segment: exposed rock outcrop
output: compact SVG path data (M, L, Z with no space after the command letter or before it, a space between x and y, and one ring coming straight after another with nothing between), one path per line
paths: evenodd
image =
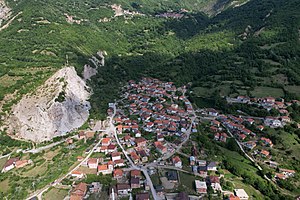
M28 94L22 98L20 102L14 106L8 120L8 132L20 138L36 142L40 142L49 140L56 136L60 136L83 125L88 118L89 114L90 104L88 101L90 94L89 89L86 85L85 81L80 78L73 67L65 67L58 71L32 94Z
M0 0L0 28L4 20L8 19L11 13L11 9L7 6L4 0Z

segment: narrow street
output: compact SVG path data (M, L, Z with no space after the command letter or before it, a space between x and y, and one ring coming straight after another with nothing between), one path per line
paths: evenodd
M120 142L118 136L116 129L116 128L112 122L114 117L116 113L116 107L115 103L113 109L114 111L113 115L110 119L110 129L114 134L115 140L116 138L117 143L122 150L123 153L128 161L129 161L131 168L138 170L141 170L145 176L148 184L151 190L152 196L154 200L159 200L162 199L158 196L154 187L151 179L149 173L148 175L147 168L145 167L139 167L134 164L131 159L128 155L123 147Z

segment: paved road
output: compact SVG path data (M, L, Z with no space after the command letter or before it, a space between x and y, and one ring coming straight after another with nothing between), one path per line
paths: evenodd
M158 196L154 187L151 179L149 174L148 173L147 168L140 166L139 167L135 165L131 159L126 152L119 140L118 135L116 129L116 128L112 122L113 117L111 117L110 120L110 129L114 134L115 140L116 138L117 143L122 150L123 153L128 161L129 161L131 168L138 170L141 170L145 176L148 184L151 190L152 195L154 199L154 200L158 200L162 199ZM113 109L114 111L113 116L115 116L116 112L116 106L115 103Z
M225 128L232 138L234 138L239 147L246 157L260 170L258 171L262 171L263 170L261 166L250 156L246 153L240 142L235 138L229 129L222 124L223 127ZM264 178L270 182L273 183L271 179L270 179L265 175L264 174Z

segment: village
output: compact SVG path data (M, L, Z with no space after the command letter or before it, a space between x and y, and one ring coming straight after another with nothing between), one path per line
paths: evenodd
M243 115L238 116L222 114L214 108L209 108L194 110L192 104L185 95L187 91L186 85L178 88L171 82L163 82L157 79L149 78L143 78L140 82L130 81L122 90L122 95L116 103L110 103L107 112L112 125L105 131L96 132L89 130L81 130L73 137L64 140L70 150L76 141L94 141L93 147L86 149L83 155L77 157L77 166L64 177L51 183L51 186L63 186L63 182L67 180L72 183L72 187L67 198L71 200L80 199L86 199L93 194L101 192L103 186L101 181L88 184L83 182L89 174L111 177L114 184L109 187L108 198L113 200L118 199L135 199L139 200L158 199L202 199L208 194L217 196L221 194L222 198L232 200L246 200L250 197L243 188L236 188L232 191L222 189L221 179L225 176L218 171L222 171L221 162L203 157L205 151L200 149L194 141L189 140L191 135L198 132L197 127L203 122L208 129L208 133L213 135L213 140L220 143L225 143L231 138L235 139L240 148L251 161L258 165L263 164L276 170L272 181L287 179L294 176L297 171L279 167L280 163L273 161L270 150L273 146L271 139L265 137L262 131L267 127L282 127L291 122L286 107L298 102L287 103L283 101L279 102L273 98L251 99L247 97L227 98L228 103L253 104L259 104L266 109L276 109L283 115L279 117L270 117L260 118ZM14 157L7 160L2 171L4 173L11 170L21 168L27 165L33 165L32 160L24 160ZM187 177L192 177L189 184L193 186L186 191L178 190Z

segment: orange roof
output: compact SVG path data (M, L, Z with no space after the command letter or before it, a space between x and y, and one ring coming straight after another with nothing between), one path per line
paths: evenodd
M230 193L229 200L240 200L240 198L236 196L235 197L232 193L231 195Z
M109 143L111 140L111 138L103 138L102 140L102 144L105 143Z
M123 176L123 170L121 169L115 169L114 172L114 176Z
M79 175L84 174L82 172L78 171L72 171L72 174L76 174Z
M106 165L99 165L98 167L98 171L103 171L108 169L108 166Z
M114 162L112 161L110 161L106 164L109 165L114 165Z
M131 173L131 176L136 177L134 176L139 176L137 177L141 176L141 171L139 170L133 170L129 173Z
M177 157L173 157L172 159L174 163L182 162L181 161L181 160L179 156L175 156Z

